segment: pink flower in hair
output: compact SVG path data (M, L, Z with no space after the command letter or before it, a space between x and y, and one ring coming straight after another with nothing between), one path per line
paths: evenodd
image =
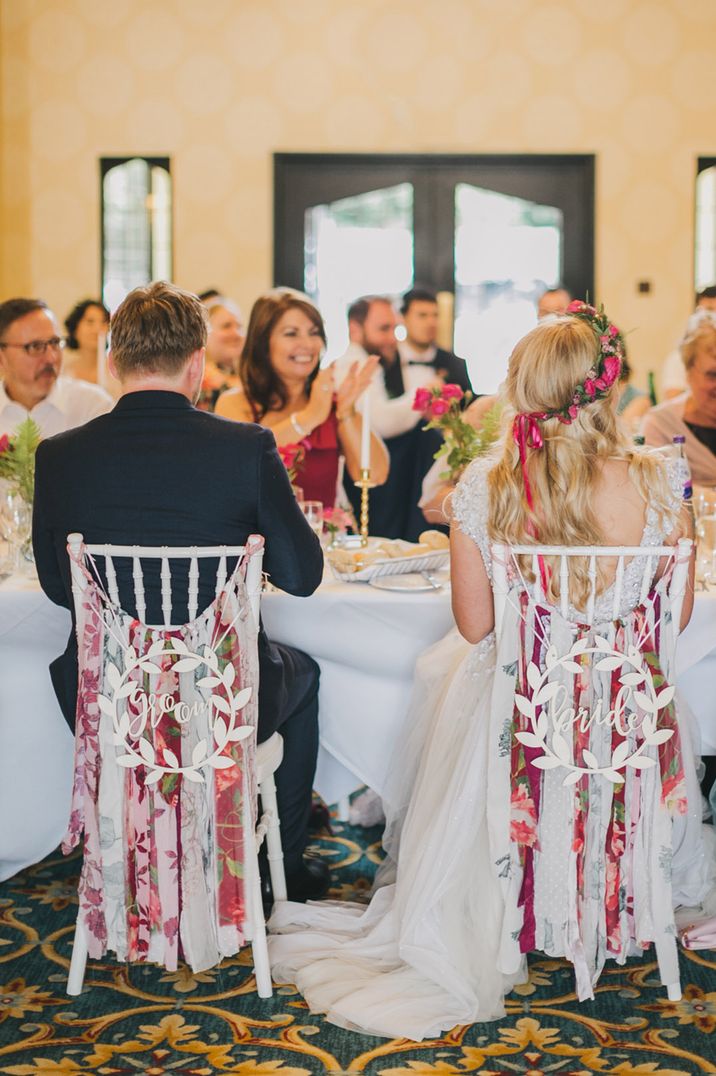
M418 388L415 394L412 409L421 412L426 411L430 405L432 398L432 391L426 388Z
M446 414L450 407L450 402L442 398L438 398L433 401L430 410L431 416L440 416Z
M603 370L601 378L605 383L607 387L611 386L619 377L621 370L621 359L615 355L605 355L603 362Z
M602 377L595 379L594 384L598 391L604 391L608 386Z
M463 391L457 384L450 383L443 386L441 393L442 400L461 400L463 396Z
M579 409L578 405L574 404L569 407L568 412L570 420L576 419Z
M592 398L596 395L597 388L594 380L587 378L584 383L584 390L585 394Z
M611 337L615 337L619 335L619 331L616 326L610 323L608 332Z

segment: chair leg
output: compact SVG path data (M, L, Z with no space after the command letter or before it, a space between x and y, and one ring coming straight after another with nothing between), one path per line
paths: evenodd
M254 967L258 996L262 998L272 998L272 983L264 917L261 899L260 878L256 862L256 869L252 871L251 886L252 893L251 910L252 947Z
M266 825L266 839L268 864L274 901L285 901L287 897L286 883L280 832L280 823L277 804L275 783L273 773L269 773L262 780L259 788Z
M656 942L655 947L658 966L661 980L667 991L667 996L670 1001L680 1001L682 996L680 982L678 948L676 940L673 936L666 936Z
M78 917L76 925L66 993L70 996L76 996L81 994L88 955L88 947L84 929Z

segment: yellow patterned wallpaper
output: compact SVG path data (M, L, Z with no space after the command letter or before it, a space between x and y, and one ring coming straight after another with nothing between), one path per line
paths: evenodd
M184 287L223 286L246 307L271 281L272 213L272 151L593 152L597 154L597 293L623 327L633 330L630 349L641 373L661 361L689 312L692 298L693 194L696 156L716 153L714 57L716 7L712 0L298 0L0 0L0 106L2 110L0 229L2 240L0 295L42 294L63 316L78 297L99 291L99 203L98 156L149 153L171 155L175 188L175 278ZM635 284L643 277L654 282L651 296L638 296Z

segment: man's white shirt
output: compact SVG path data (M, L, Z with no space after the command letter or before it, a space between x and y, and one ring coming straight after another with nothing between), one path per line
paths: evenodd
M4 386L0 381L0 434L13 434L19 425L29 417L38 425L43 439L81 425L113 409L114 402L105 390L94 384L69 377L59 376L47 397L29 411L8 397Z
M403 395L391 399L388 395L382 366L378 367L368 390L370 394L370 413L372 429L384 439L396 437L414 428L420 419L420 414L412 409L415 390L435 380L435 369L429 365L409 365L399 358L402 363L402 373L405 390ZM368 358L368 354L363 347L355 343L350 343L345 353L335 360L335 379L337 387L341 384L353 362L358 361L362 364ZM356 410L362 412L362 397L356 402Z

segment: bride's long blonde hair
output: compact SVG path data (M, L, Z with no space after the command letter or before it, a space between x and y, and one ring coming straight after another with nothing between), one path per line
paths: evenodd
M511 356L505 387L505 431L501 459L488 475L489 497L488 530L491 540L507 543L575 546L609 544L593 507L593 493L602 462L608 458L629 461L629 476L641 496L661 514L663 524L672 523L669 508L670 498L664 462L634 447L618 424L615 408L618 380L604 396L580 407L571 422L565 423L555 416L538 420L544 446L527 449L525 465L535 510L529 508L519 450L511 431L515 415L567 410L576 389L598 366L600 341L587 321L566 315L542 322L517 344ZM575 608L584 608L589 591L586 559L578 558L571 565L570 599ZM559 572L551 568L548 599L555 602L559 596ZM520 568L526 580L532 581L531 558L521 558ZM599 567L597 593L605 589L604 569Z

